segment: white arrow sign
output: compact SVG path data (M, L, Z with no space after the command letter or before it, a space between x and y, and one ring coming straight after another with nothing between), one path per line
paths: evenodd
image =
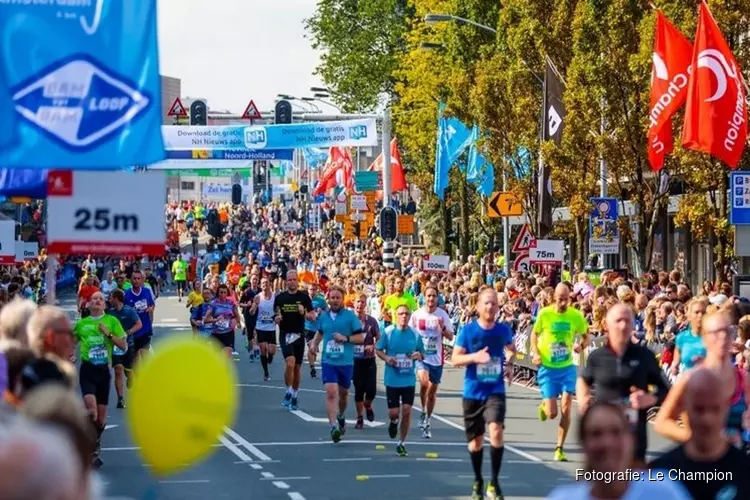
M295 410L290 412L305 421L308 422L324 423L329 424L328 418L320 418L314 417L307 413L303 411L299 410ZM384 426L386 424L383 422L375 421L371 422L364 420L364 425L371 428ZM347 424L354 425L356 424L356 420L346 420Z

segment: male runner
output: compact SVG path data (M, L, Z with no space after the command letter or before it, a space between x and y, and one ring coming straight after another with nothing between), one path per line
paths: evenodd
M133 363L139 361L149 349L153 332L152 326L155 303L151 290L143 286L144 279L142 273L136 270L132 275L132 287L125 292L125 304L135 309L142 323L142 328L135 332L133 336Z
M264 381L269 381L270 378L268 366L272 363L276 348L277 339L276 330L276 325L274 321L274 311L275 295L271 290L271 285L268 277L263 277L260 282L261 292L255 296L253 306L257 314L257 318L255 326L256 336L260 351L260 357L261 363L264 373Z
M188 268L188 263L183 259L182 255L178 255L172 266L172 270L173 280L177 288L178 302L181 302L183 296L183 292L186 288Z
M329 309L326 301L326 297L319 291L319 286L317 282L314 281L308 284L308 294L310 297L312 302L313 308L318 316ZM312 321L305 319L305 336L309 348L315 335L320 330L316 321ZM308 350L308 362L310 366L310 372L311 378L315 378L317 374L315 369L316 353L309 349Z
M434 285L428 284L424 290L425 306L416 311L411 317L410 326L421 335L425 350L425 360L417 363L417 374L420 386L420 398L423 409L420 420L420 426L423 430L422 438L428 439L432 438L430 419L435 408L437 391L442 378L444 360L443 355L443 339L452 340L454 335L452 323L446 311L438 307L438 291Z
M345 291L340 287L335 285L329 289L328 296L330 310L320 315L317 320L319 330L311 344L310 349L316 354L322 340L324 346L321 363L322 377L326 392L326 407L331 427L331 438L334 443L338 443L346 431L346 424L345 415L348 398L348 394L352 381L354 358L353 345L361 345L365 338L360 321L352 311L343 307Z
M381 336L377 321L373 317L366 314L368 298L365 294L361 294L354 305L354 310L362 325L365 336L363 344L354 346L354 365L353 382L355 389L355 403L357 414L355 429L360 429L364 428L363 417L364 411L369 422L374 421L375 416L371 405L376 396L377 386L377 366L375 356L375 346Z
M398 276L394 279L393 286L394 292L385 298L383 306L383 318L386 326L396 322L395 317L395 310L402 305L406 305L410 312L417 310L418 306L417 302L413 295L404 289L405 282L403 276Z
M118 399L117 408L121 409L125 408L124 402L123 379L126 375L128 389L131 385L131 380L134 350L133 334L142 328L142 323L135 309L124 304L125 294L122 290L116 289L111 292L110 298L112 306L108 309L107 313L117 318L126 334L127 339L127 349L121 349L115 345L113 350L112 363L114 367L115 375L115 387Z
M386 329L384 334L377 343L376 350L377 356L386 363L384 379L390 422L388 429L389 436L394 440L399 430L399 413L401 418L400 437L396 450L398 455L404 457L408 455L404 444L409 430L412 409L415 393L416 378L414 361L423 361L425 352L421 336L415 332L408 326L411 313L408 305L404 304L397 307L394 311L395 323Z
M106 303L102 292L95 292L88 301L88 306L90 314L77 322L73 330L74 337L79 341L79 357L81 361L79 380L85 406L90 415L95 429L96 441L92 459L94 468L102 467L103 463L100 457L101 449L101 438L105 428L111 381L111 368L112 350L114 345L123 350L127 350L127 342L125 338L125 332L117 319L104 313Z
M503 499L499 481L499 476L504 449L504 423L506 411L506 398L503 371L506 349L514 352L513 333L507 324L496 322L498 310L498 294L490 287L479 293L476 306L478 318L465 326L458 338L451 359L454 366L465 366L463 397L463 413L469 453L475 477L472 492L472 500L495 499ZM486 496L483 495L484 483L482 474L483 446L487 424L489 424L491 451L491 483L487 486Z
M304 319L315 321L317 316L313 309L311 300L308 294L298 289L298 279L296 270L289 270L286 275L286 284L287 290L277 295L274 301L275 321L279 326L281 350L285 360L284 380L287 390L281 405L296 411L298 404L298 391L301 379L301 369L303 361L305 345L304 336Z
M556 303L540 310L533 328L530 345L533 363L540 366L537 377L543 401L539 407L539 420L555 419L557 415L557 398L561 396L561 415L558 429L557 442L554 453L554 461L568 461L563 449L570 425L570 420L572 401L576 388L577 370L573 363L573 353L578 352L588 344L588 325L583 314L578 310L570 306L570 290L567 285L561 283L556 286L554 297ZM582 336L581 344L576 343L576 335Z

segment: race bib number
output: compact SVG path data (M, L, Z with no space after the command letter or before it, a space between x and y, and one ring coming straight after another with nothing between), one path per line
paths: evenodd
M113 350L113 354L121 356L121 355L125 355L127 350L127 345L125 350L121 349L116 345L114 345Z
M109 359L107 347L104 345L96 345L89 348L89 362L96 365L104 365L108 363Z
M269 322L273 321L274 316L272 313L264 312L259 314L259 318L261 322Z
M405 355L397 355L395 358L396 364L395 368L400 372L398 373L407 374L413 370L413 360Z
M224 318L217 320L216 325L217 329L222 331L226 331L230 329L230 320Z
M430 337L426 339L425 348L425 353L428 355L433 355L437 354L438 350L438 339L435 337Z
M356 358L362 358L364 357L365 347L364 345L354 345L353 351L355 359Z
M343 355L344 351L344 345L333 340L331 340L326 343L326 347L325 351L329 358L335 358L333 359L339 358Z
M566 344L560 343L556 343L558 344L553 344L551 352L551 359L552 363L558 363L566 361L570 358L570 348Z
M478 381L482 383L496 383L500 378L502 373L501 360L494 358L486 363L477 365L476 372Z
M148 308L148 302L145 300L139 300L135 302L134 307L135 308L137 312L145 312Z
M289 333L291 334L286 334L285 339L286 344L288 345L294 342L300 338L300 335L296 333Z

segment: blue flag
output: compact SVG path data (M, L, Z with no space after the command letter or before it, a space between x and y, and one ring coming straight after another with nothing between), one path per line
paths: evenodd
M328 158L328 151L320 148L304 148L303 151L304 157L308 167L313 169L318 168L324 165Z
M472 139L469 151L469 157L467 167L467 181L473 184L477 185L477 191L482 195L487 197L491 196L494 190L494 166L486 160L475 143L480 139L479 127L475 125L472 131Z
M444 194L449 182L449 172L451 167L471 143L472 131L464 125L461 121L454 117L447 118L442 115L446 104L441 103L439 107L438 133L437 137L436 156L436 163L434 177L434 191L440 200L444 200Z
M6 92L16 105L7 109L0 105L0 128L4 136L16 131L19 137L8 147L0 148L0 164L10 167L96 169L112 169L137 164L152 164L165 158L161 127L161 101L156 28L156 0L124 1L91 0L84 2L0 2L0 30L4 35L3 57L1 61L0 104Z

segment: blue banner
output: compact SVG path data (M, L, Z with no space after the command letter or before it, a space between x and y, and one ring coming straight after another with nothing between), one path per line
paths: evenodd
M466 181L476 185L478 193L486 197L490 197L494 190L494 166L486 160L479 150L476 143L481 137L478 126L475 125L472 132L472 142L469 151L469 158L467 164L467 170Z
M441 103L439 107L438 135L436 149L436 162L434 178L434 191L440 200L444 199L444 193L448 186L449 180L449 173L451 166L455 163L470 144L472 137L472 131L458 119L454 117L443 117L445 104Z
M304 148L303 151L304 157L308 167L313 169L318 168L324 166L328 158L329 154L326 150L319 148Z
M281 149L343 147L376 146L378 142L376 120L372 118L331 122L317 122L256 126L163 126L162 131L165 145L168 150L220 150L225 149L274 150Z
M589 223L589 253L614 254L619 254L620 238L618 224L618 199L614 198L591 198L590 200L593 206Z
M0 30L3 34L1 72L16 108L0 108L0 129L4 133L18 130L18 141L0 151L0 164L12 167L48 168L61 166L77 169L112 169L135 164L150 164L165 158L160 128L162 120L156 25L156 0L126 1L0 1Z
M235 149L227 149L225 150L167 150L167 158L170 160L224 160L228 161L235 160L280 160L293 161L294 150L257 150Z

